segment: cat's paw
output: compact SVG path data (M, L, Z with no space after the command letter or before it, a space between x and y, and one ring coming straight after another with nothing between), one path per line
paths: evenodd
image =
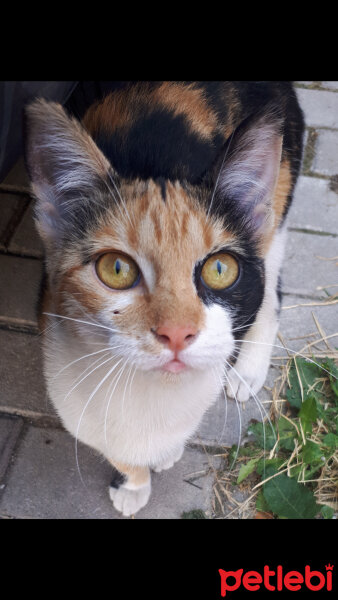
M227 373L227 380L225 385L227 396L231 398L234 398L241 402L245 402L257 394L264 384L267 374L269 366L269 359L259 361L256 356L256 361L253 357L251 361L238 361L233 369L229 369Z
M171 468L174 464L180 460L184 451L184 445L181 445L176 452L172 454L169 459L160 463L156 464L152 469L153 471L158 472Z
M115 508L125 516L129 516L133 515L146 505L149 499L151 490L151 486L150 481L143 486L135 489L129 489L122 484L119 488L109 487L109 494Z

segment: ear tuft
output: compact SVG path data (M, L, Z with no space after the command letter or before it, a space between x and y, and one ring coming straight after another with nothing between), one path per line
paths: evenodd
M214 193L216 201L214 207L215 213L227 207L240 218L242 223L252 235L263 235L273 224L273 217L272 200L278 177L281 158L283 136L282 133L283 121L278 110L271 108L262 115L253 119L249 119L238 128L227 142Z
M37 200L36 214L40 233L45 240L59 236L67 221L67 212L69 203L77 198L79 203L81 197L89 192L96 185L98 180L103 180L107 177L110 165L90 136L76 119L68 116L63 107L59 104L39 99L26 107L25 116L25 161L31 180L33 193Z

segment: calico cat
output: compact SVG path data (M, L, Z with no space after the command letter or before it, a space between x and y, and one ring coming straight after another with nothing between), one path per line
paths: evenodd
M61 105L37 98L26 110L26 162L36 200L36 223L45 248L46 283L40 325L43 332L44 369L49 395L68 432L106 457L113 467L114 477L109 492L115 508L127 516L135 513L147 503L151 490L150 470L167 469L180 459L186 443L198 427L204 412L213 404L225 384L227 396L243 402L261 389L268 371L272 344L277 331L280 301L280 271L286 235L285 221L301 163L304 122L291 82L166 82L126 82L109 91L87 108L81 122L67 113Z

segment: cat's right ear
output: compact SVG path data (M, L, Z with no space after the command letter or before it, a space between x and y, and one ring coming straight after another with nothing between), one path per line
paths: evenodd
M98 183L107 180L111 166L88 133L75 118L69 117L63 107L59 104L39 99L26 107L25 111L24 126L25 147L24 152L25 163L31 180L33 195L37 198L36 211L37 225L41 236L47 244L60 238L71 219L70 206L79 214L83 208L84 198L88 198Z
M217 177L208 211L221 216L227 215L232 224L237 223L240 228L246 231L248 235L257 239L262 239L270 233L274 224L273 197L278 178L280 166L283 138L283 120L279 107L272 105L262 113L247 119L233 132L226 145L222 160L217 166Z

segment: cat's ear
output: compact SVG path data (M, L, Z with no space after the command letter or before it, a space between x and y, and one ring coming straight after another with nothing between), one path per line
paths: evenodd
M265 236L273 226L274 218L272 201L278 177L281 158L283 134L282 133L283 121L277 108L270 108L268 111L253 120L249 119L233 132L228 141L217 166L216 179L214 190L214 207L209 207L217 214L227 212L232 220L237 220L241 227L245 227L249 234L255 237Z
M110 164L98 148L90 136L76 119L68 116L63 107L59 104L40 99L25 107L25 161L32 185L32 191L37 200L36 211L37 224L41 235L45 242L52 241L59 238L72 217L71 208L79 214L86 200L99 182L103 182L107 178Z

